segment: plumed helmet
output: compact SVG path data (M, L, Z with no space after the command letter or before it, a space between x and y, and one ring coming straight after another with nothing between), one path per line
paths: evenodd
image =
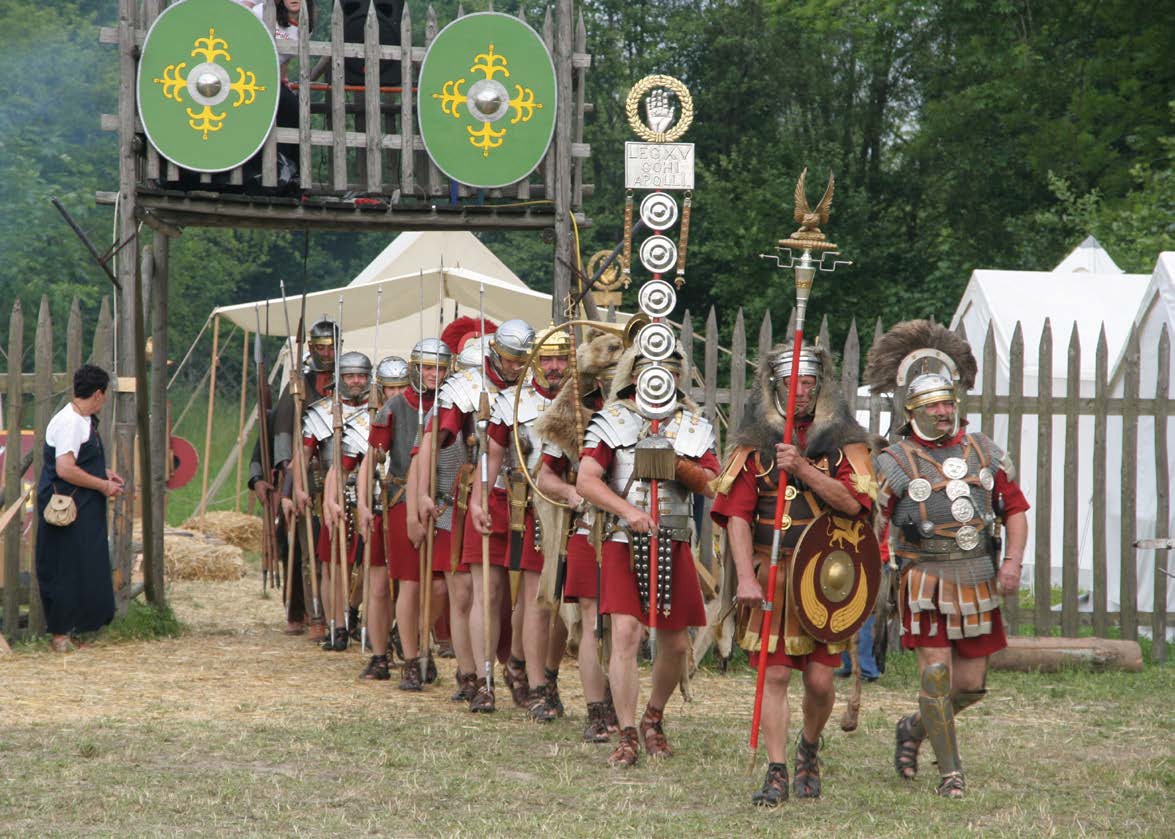
M510 319L501 324L491 338L490 345L491 354L495 362L503 358L519 362L524 361L530 350L535 337L534 329L525 321L521 319Z
M490 336L484 336L471 339L465 343L464 348L460 351L455 360L455 369L461 370L466 369L479 369L490 351Z
M323 316L310 327L309 334L309 344L312 346L322 346L337 345L339 336L337 325L332 320L325 316Z
M372 369L372 364L369 358L364 353L357 351L349 351L342 354L338 361L338 370L339 374L360 373L370 376Z
M376 382L381 387L403 387L409 385L409 365L404 359L398 356L388 356L381 360L376 369Z
M413 388L419 392L423 392L424 388L420 367L425 366L434 366L446 371L450 368L453 356L452 352L446 343L436 337L429 337L418 342L411 351L409 359L409 375Z

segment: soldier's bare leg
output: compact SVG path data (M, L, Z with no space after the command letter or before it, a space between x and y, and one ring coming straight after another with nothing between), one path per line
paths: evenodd
M488 633L489 647L492 655L497 649L501 630L499 618L502 597L508 589L507 569L496 566L490 566L487 580L483 580L482 567L478 564L471 566L473 580L472 603L469 620L470 634L473 645L473 655L479 662L484 653L484 646ZM488 584L490 616L482 615L483 592L483 584ZM480 677L483 667L479 665L476 671Z
M783 666L769 666L765 675L762 709L762 731L769 762L774 763L785 763L790 719L790 709L788 691L791 675L791 669Z
M546 684L544 672L549 636L550 614L548 610L541 608L537 601L540 575L536 572L523 571L518 605L522 610L522 640L527 678L531 691Z
M637 663L637 651L641 638L642 626L634 616L616 613L612 615L612 651L609 666L609 675L617 716L622 730L635 726L635 714L639 693L639 671Z
M590 703L602 702L604 698L605 684L605 674L599 660L597 641L594 632L598 602L593 599L579 598L579 604L583 633L579 644L577 660L584 693L586 701Z
M803 707L803 737L810 743L818 743L821 734L833 710L835 703L835 692L833 678L833 668L811 660L806 666L803 675L804 690Z
M656 652L652 672L652 684L649 705L658 710L664 709L666 703L680 682L685 665L689 641L687 630L658 630L656 634Z
M419 622L419 581L400 580L395 608L397 625L400 629L400 638L405 660L410 661L420 656L420 644L416 628Z
M471 574L466 573L446 572L445 577L448 592L450 609L449 619L454 653L459 673L467 674L479 672L474 656L470 625L470 615L473 599L472 579Z
M387 645L390 628L390 614L391 608L387 566L371 566L369 583L371 587L369 595L368 638L373 654L378 656L387 654Z

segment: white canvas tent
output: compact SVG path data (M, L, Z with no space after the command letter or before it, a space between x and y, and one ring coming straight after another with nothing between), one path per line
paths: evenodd
M485 287L485 316L497 322L511 318L523 318L539 329L551 318L551 296L530 289L485 246L469 232L402 233L345 287L307 294L306 317L310 323L324 315L336 320L342 298L343 348L373 354L376 336L377 296L379 303L379 357L395 354L405 357L424 331L425 336L439 334L438 299L442 300L446 324L458 313L475 317L479 310L480 290ZM296 330L302 298L289 297L284 312L281 298L220 307L213 313L251 331L256 330L259 310L262 330L269 335L286 335L287 313L291 330Z
M1151 399L1157 397L1158 349L1161 330L1165 324L1171 345L1168 350L1169 369L1175 370L1175 252L1168 251L1160 254L1133 319L1138 328L1140 355L1139 396ZM1139 454L1138 461L1136 539L1175 538L1175 521L1157 522L1155 502L1157 488L1154 461L1155 422L1153 417L1139 417L1138 428ZM1136 553L1137 602L1139 611L1151 611L1154 601L1155 567L1170 568L1171 551L1147 551ZM1112 496L1106 530L1111 536L1107 574L1111 608L1116 607L1120 585L1117 536L1121 525L1119 510ZM1125 351L1111 357L1110 394L1119 398L1124 394ZM1108 475L1119 475L1121 468L1121 449L1109 445L1107 455ZM1165 576L1167 611L1175 611L1175 580ZM1121 437L1121 418L1109 417L1106 434L1111 441ZM1169 422L1166 434L1168 456L1175 452L1175 430ZM1167 399L1175 397L1175 387L1168 386Z
M977 269L973 272L951 322L952 329L962 325L979 361L978 383L984 378L982 348L990 324L995 342L997 393L1008 393L1011 343L1017 321L1021 324L1024 348L1024 394L1030 396L1038 395L1042 375L1049 376L1054 397L1068 394L1068 345L1075 328L1081 346L1080 380L1075 383L1083 397L1093 396L1096 346L1103 327L1110 361L1121 355L1152 278L1144 274L1126 274L1119 269L1091 236L1050 272ZM1052 489L1049 561L1053 585L1061 585L1063 502L1065 491L1076 491L1079 505L1079 588L1088 591L1092 585L1091 517L1093 417L1081 417L1077 434L1078 481L1069 481L1064 470L1066 446L1063 415L1053 418L1051 451L1037 452L1038 430L1036 416L1025 414L1018 463L1021 485L1034 509L1029 513L1030 533L1024 568L1024 584L1031 586L1034 579L1038 466L1043 460ZM1107 524L1110 609L1116 609L1119 555L1114 521ZM1052 371L1040 370L1039 345L1047 318L1053 340ZM1118 472L1111 462L1107 470L1110 508L1118 502ZM1007 443L1007 418L996 416L995 439L1001 446ZM1120 425L1108 431L1109 450L1120 436ZM978 399L971 403L971 422L978 427Z

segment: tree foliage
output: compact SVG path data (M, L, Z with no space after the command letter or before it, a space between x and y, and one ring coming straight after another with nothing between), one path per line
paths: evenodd
M818 281L811 308L842 335L852 314L865 322L919 316L949 317L972 269L984 266L1047 270L1088 233L1095 234L1124 269L1149 272L1158 250L1172 247L1175 64L1167 58L1175 2L1116 0L882 0L585 0L582 4L591 55L586 181L596 186L585 210L595 226L581 232L583 258L620 240L623 214L622 143L631 137L623 110L628 87L647 73L664 72L681 78L693 93L697 118L686 139L695 143L698 164L687 278L680 302L701 317L712 304L728 328L739 302L753 323L770 309L780 331L793 298L790 278L757 256L794 229L790 193L804 166L814 202L830 171L836 173L836 195L827 232L855 267ZM115 0L0 0L0 16L9 35L10 83L0 113L0 342L12 301L49 295L55 322L64 324L70 300L76 294L91 325L109 285L47 201L52 194L61 198L102 250L111 242L112 210L93 205L95 191L116 189L116 141L99 129L99 114L116 112L116 50L97 44L97 25L113 23ZM190 229L172 245L172 354L184 351L213 306L277 294L279 278L295 293L345 283L386 245L388 236L317 232L307 242L302 232ZM532 232L482 236L533 288L550 289L552 241ZM424 27L424 2L409 0L415 29ZM456 0L437 1L438 20L451 20ZM540 26L545 5L526 3L527 18ZM330 4L319 0L319 36L324 37ZM495 9L515 14L518 4L497 2ZM481 11L488 3L474 0L464 10Z

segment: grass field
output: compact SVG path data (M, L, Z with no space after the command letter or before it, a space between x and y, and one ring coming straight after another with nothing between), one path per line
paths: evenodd
M20 648L1 667L0 835L165 835L616 836L843 835L847 836L1008 835L1172 835L1170 798L1175 784L1171 667L1148 666L1141 674L992 674L989 698L962 717L959 734L970 784L966 801L949 803L934 796L932 758L923 751L923 775L912 784L899 781L891 768L894 720L915 702L913 657L896 656L880 682L865 686L860 729L848 735L830 723L823 756L825 793L820 801L790 802L774 812L757 811L747 801L761 781L763 764L748 776L746 743L753 692L753 673L741 668L723 676L702 671L693 683L694 703L672 699L665 724L678 756L623 772L605 767L607 747L580 743L584 710L572 661L562 671L568 718L542 727L511 707L480 718L451 703L452 661L441 661L442 683L418 695L400 693L389 683L358 683L358 653L328 654L280 633L280 604L261 597L253 574L237 583L175 583L170 593L184 634L155 641L103 640L64 658L37 646Z

